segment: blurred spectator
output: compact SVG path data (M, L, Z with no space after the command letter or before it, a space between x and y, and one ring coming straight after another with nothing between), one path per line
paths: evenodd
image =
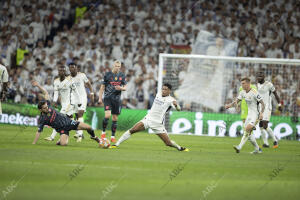
M43 0L19 1L13 1L5 0L0 10L0 55L5 65L12 67L8 68L11 77L12 87L16 94L14 101L34 103L38 97L26 79L28 77L37 79L40 83L45 84L44 80L53 80L57 73L56 67L58 62L65 64L72 61L78 64L83 72L92 80L95 88L99 88L103 74L111 68L114 59L119 59L125 66L124 71L128 79L128 92L124 97L126 106L144 108L153 102L158 76L158 56L160 52L169 53L172 45L194 45L199 31L204 30L214 33L215 37L231 39L239 43L238 50L238 56L264 57L300 59L300 3L294 0L276 1L271 2L259 0L241 1L223 0L194 2L194 0L178 1L171 0L161 1L157 0L147 1L103 1L96 2L91 0L80 1L62 0L47 1ZM261 69L265 70L269 80L272 80L288 106L283 114L288 114L295 99L291 94L295 93L299 98L299 71L291 67L268 65L249 65L241 62L233 71L231 76L236 77L228 83L229 87L239 88L239 77L247 75L254 79L257 71ZM175 75L179 85L184 79L189 63L182 60ZM222 39L218 39L219 49L210 49L212 55L222 55ZM233 88L224 99L231 99L236 92ZM186 103L186 108L191 108L193 104Z

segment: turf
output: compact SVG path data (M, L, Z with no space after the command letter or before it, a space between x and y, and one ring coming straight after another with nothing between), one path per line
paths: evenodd
M252 146L247 142L241 154L234 153L232 145L239 143L240 138L227 138L170 135L177 143L190 148L190 152L179 152L175 149L164 146L157 136L144 133L137 134L121 145L120 149L103 149L97 148L97 144L86 136L82 143L76 143L74 139L70 137L69 146L65 147L56 146L53 142L48 142L41 139L50 134L50 129L46 128L37 145L31 144L35 134L36 128L7 125L0 124L0 199L20 199L24 200L41 199L70 199L74 200L79 199L136 199L140 200L145 199L232 199L298 199L300 192L300 145L298 141L291 141L281 140L279 149L265 149L262 155L249 155ZM116 135L121 136L120 131Z

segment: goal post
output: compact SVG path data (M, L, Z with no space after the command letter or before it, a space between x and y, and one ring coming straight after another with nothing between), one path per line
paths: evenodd
M280 113L277 108L277 103L273 96L272 107L271 129L276 129L278 137L292 137L295 139L300 136L300 126L299 122L300 104L300 59L263 58L247 57L215 56L188 54L167 54L161 53L159 57L158 86L158 91L160 93L163 83L170 83L173 87L173 94L183 109L182 114L171 111L169 115L166 115L166 128L170 133L181 134L219 136L227 135L234 137L242 132L240 125L242 121L240 111L238 110L224 110L224 104L230 100L233 100L239 92L240 84L239 79L244 76L250 77L253 85L257 84L255 77L258 71L264 71L266 81L271 81L274 85L279 94L284 105L284 110ZM255 134L259 137L260 131ZM234 129L233 125L239 127ZM183 116L182 120L179 116ZM199 123L202 123L201 128Z

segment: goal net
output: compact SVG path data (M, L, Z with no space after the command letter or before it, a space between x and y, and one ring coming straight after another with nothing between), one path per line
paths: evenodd
M166 117L165 127L170 133L179 134L203 135L214 136L227 136L235 137L243 133L242 124L245 117L240 113L245 111L244 107L241 109L232 108L227 110L223 109L225 104L233 101L237 96L241 88L240 79L247 76L251 79L252 87L256 88L256 76L258 72L263 72L265 76L265 80L273 83L282 102L282 111L278 107L278 103L272 93L272 116L269 125L274 131L278 138L298 139L300 132L299 114L300 110L300 60L294 59L279 59L261 58L218 56L197 55L189 54L159 54L159 66L158 89L160 91L162 87L163 83L170 83L173 87L173 94L182 107L182 112L171 111ZM256 137L260 137L260 131L259 128L255 131Z

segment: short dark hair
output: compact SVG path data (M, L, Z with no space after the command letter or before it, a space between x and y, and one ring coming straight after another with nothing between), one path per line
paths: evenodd
M244 77L241 79L241 83L243 81L250 82L250 78L246 77Z
M43 100L39 102L38 105L38 109L42 109L42 106L46 104L47 102L44 100Z
M171 91L172 89L172 85L168 83L164 83L163 86L165 86L169 88Z
M75 65L75 66L77 65L73 62L71 62L67 65L70 67L71 65Z

